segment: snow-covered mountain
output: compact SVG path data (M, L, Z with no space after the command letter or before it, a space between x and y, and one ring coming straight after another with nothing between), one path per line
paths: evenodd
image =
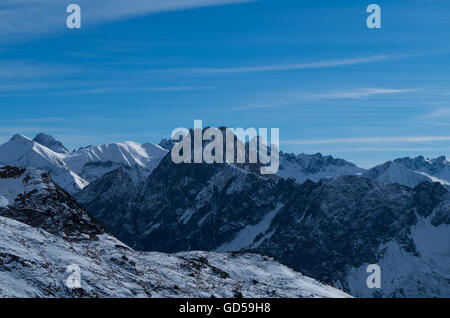
M56 140L51 136L47 134L43 133L38 133L33 140L34 141L52 150L57 153L68 153L69 151L63 144L62 142Z
M388 183L396 183L407 186L413 188L419 184L426 181L431 181L431 179L421 174L415 172L411 170L396 162L389 161L381 165L375 167L367 171L364 176L381 182Z
M408 168L402 164L402 160L395 160L394 162L390 161L383 164L375 167L367 171L363 175L381 182L388 183L396 183L407 186L413 188L421 183L426 181L431 182L438 182L449 189L450 189L450 182L443 179L440 179L425 172L417 170L413 170L415 167L411 165L407 165L411 168ZM431 172L428 169L427 172Z
M450 183L450 161L447 160L445 156L443 156L433 159L427 159L422 156L414 158L407 157L394 160L394 162L401 164L407 168L413 171L421 173L433 179L442 180L446 181Z
M280 169L277 175L283 178L293 177L300 183L304 183L307 179L316 182L323 178L330 179L347 175L363 175L381 182L388 183L398 183L413 188L425 181L434 182L438 182L450 189L450 162L443 156L433 159L426 159L422 156L414 158L407 157L397 159L379 165L368 170L358 167L354 164L347 161L329 156L324 156L320 154L311 155L303 154L297 155L280 152Z
M0 146L0 163L4 165L31 167L50 172L53 179L69 193L73 194L84 188L88 184L107 173L119 168L125 169L135 183L140 182L150 175L168 151L159 146L154 145L150 143L140 144L132 142L114 143L83 148L77 151L69 152L62 151L60 143L55 141L53 137L43 134L38 134L33 141L20 134L13 136L7 143ZM59 151L57 152L38 142L39 141Z
M115 236L133 248L170 253L197 250L220 252L235 251L253 251L274 257L282 262L315 278L339 286L356 296L411 297L449 297L450 221L450 201L448 175L449 162L443 157L429 160L422 157L397 159L366 171L344 160L320 155L293 155L280 153L281 166L278 176L260 176L258 164L174 164L166 150L159 146L129 142L86 147L70 153L58 153L21 135L17 135L0 147L0 163L26 168L7 167L1 170L0 215L42 230L75 244L71 237L96 237L105 235L103 229L63 191L51 181L50 176L67 191L76 195L76 199ZM383 269L382 290L368 290L365 285L367 264L379 264ZM74 210L80 213L76 218L61 218L56 215L72 215ZM54 209L53 204L62 200L66 209Z
M74 193L86 186L89 183L73 171L64 161L66 157L66 154L58 153L22 135L18 134L14 136L7 142L0 146L0 164L5 165L28 167L40 169L49 172L56 183L70 193Z
M333 178L344 175L357 175L363 173L365 170L356 166L356 165L342 159L334 158L331 156L324 156L319 153L314 155L302 154L298 155L280 152L280 167L277 175L283 178L293 177L300 183L304 182L308 179L316 182L323 178Z
M106 173L120 168L124 168L133 180L137 183L144 180L154 170L161 160L169 151L157 145L150 143L141 144L133 142L123 142L121 143L112 143L84 148L66 155L64 160L71 169L89 182L94 181Z
M355 296L412 297L450 297L448 281L450 277L450 193L438 183L425 182L412 189L398 184L383 183L361 176L343 176L332 179L323 179L317 183L310 181L300 184L292 179L268 178L232 165L182 164L176 165L167 156L144 183L134 187L124 171L117 170L92 183L76 196L79 202L120 239L138 249L169 252L188 250L225 251L255 251L269 255L317 279L337 284ZM364 271L368 264L383 264L383 286L381 290L372 290L365 287L367 275Z
M64 191L56 185L47 173L34 169L7 166L0 169L0 268L0 297L224 297L350 297L337 289L320 283L280 264L269 257L255 254L246 254L199 252L188 252L171 255L160 253L144 253L134 251L109 234ZM81 288L70 289L65 285L69 275L66 267L70 265L78 265L81 270Z

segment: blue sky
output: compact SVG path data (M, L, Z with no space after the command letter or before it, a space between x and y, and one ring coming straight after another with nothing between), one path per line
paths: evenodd
M32 137L40 131L54 135L72 149L84 145L126 140L158 142L178 127L191 127L195 118L211 126L280 128L281 147L283 151L331 154L367 167L398 157L422 155L432 157L450 154L450 18L450 2L442 0L350 1L317 0L313 1L283 0L240 1L236 0L139 0L119 1L3 0L0 8L0 143L19 132ZM82 7L82 30L66 29L66 6L73 2ZM382 11L382 29L372 31L366 27L366 7L371 3L380 4Z

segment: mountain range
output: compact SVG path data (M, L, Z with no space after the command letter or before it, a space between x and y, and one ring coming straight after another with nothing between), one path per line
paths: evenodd
M174 143L164 139L159 145L128 142L86 147L70 152L52 137L40 134L33 140L18 134L0 148L0 163L25 169L40 169L49 173L58 185L74 196L75 200L111 233L134 250L173 253L201 250L208 255L223 257L229 252L252 252L271 257L315 279L334 285L356 297L450 297L450 264L450 162L444 157L429 160L422 157L396 159L367 170L341 159L330 156L280 153L280 169L276 176L264 176L248 165L220 164L174 164L168 154ZM370 264L379 264L383 271L381 289L367 289L365 268ZM21 189L9 194L7 185L0 193L0 205L8 206ZM61 233L51 233L67 240Z
M105 231L67 192L55 184L47 172L34 169L7 166L0 169L0 297L275 297L350 297L337 289L318 282L280 264L268 257L254 254L238 253L188 252L173 254L136 252ZM81 288L70 289L65 283L69 275L66 270L71 264L81 267Z
M88 186L75 196L80 203L123 241L139 250L173 252L189 250L224 251L253 251L274 257L278 260L317 279L333 284L358 297L380 296L389 297L436 297L450 295L448 282L450 263L450 194L440 183L424 182L413 188L395 184L384 183L362 176L342 176L332 179L323 179L316 183L309 180L300 185L294 179L266 178L231 165L174 164L167 156L144 183L134 186L123 170L113 171ZM365 269L368 264L383 264L383 290L369 290L365 284Z
M40 133L32 140L20 134L15 135L7 142L0 146L0 164L4 165L21 166L35 168L50 172L55 181L69 193L74 194L93 181L107 173L121 167L127 170L128 174L137 184L148 177L168 151L159 146L150 143L142 144L131 142L113 143L82 148L77 151L68 152L62 143L48 135Z

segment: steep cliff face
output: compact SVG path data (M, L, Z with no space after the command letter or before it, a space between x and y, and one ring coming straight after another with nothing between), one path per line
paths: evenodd
M288 208L280 211L271 228L272 234L269 240L265 240L257 250L273 256L287 264L303 270L309 275L328 281L333 281L356 296L383 296L388 297L411 296L424 297L449 295L450 290L446 282L449 277L447 268L450 260L449 193L439 184L424 183L412 190L398 185L381 184L368 179L356 177L343 177L325 184L313 186L307 200L300 198ZM380 264L383 275L382 290L369 290L366 285L366 269L368 264ZM432 250L427 248L432 245L436 247ZM433 285L433 288L424 288L428 285ZM433 273L426 276L422 273Z
M289 200L295 188L293 180L267 179L255 174L247 172L232 165L205 165L191 164L175 165L167 156L150 177L143 183L136 187L127 186L118 191L114 186L107 188L111 184L123 184L123 172L117 171L100 179L75 197L88 209L96 215L108 229L114 230L118 237L134 247L145 250L156 250L170 252L185 250L214 250L248 224L255 224ZM99 196L96 189L110 189Z

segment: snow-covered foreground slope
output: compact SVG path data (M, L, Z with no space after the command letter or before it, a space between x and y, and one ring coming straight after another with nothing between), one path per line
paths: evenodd
M114 143L84 148L77 151L68 152L63 145L52 137L44 134L39 134L32 140L22 135L16 135L0 147L0 164L5 165L28 167L40 169L49 172L56 183L70 193L73 194L81 190L91 182L109 172L119 168L125 169L134 182L138 183L148 177L168 151L152 143L140 144L132 142ZM37 142L43 142L47 147Z
M194 252L174 254L140 252L134 251L106 232L69 195L56 185L47 173L33 169L23 169L15 167L0 168L0 194L3 204L0 208L0 297L212 297L350 297L339 290L311 279L265 256L253 254L245 254ZM81 270L81 289L70 289L66 286L68 265L78 265Z
M160 253L143 253L134 251L107 234L99 235L97 240L88 240L80 242L69 242L59 237L8 218L0 217L0 297L190 297L235 297L240 294L244 297L348 297L348 295L330 286L324 285L284 266L267 257L253 254L222 254L203 252L192 252L173 255ZM77 264L81 269L81 282L82 290L66 288L66 281L69 275L66 271L67 266Z

